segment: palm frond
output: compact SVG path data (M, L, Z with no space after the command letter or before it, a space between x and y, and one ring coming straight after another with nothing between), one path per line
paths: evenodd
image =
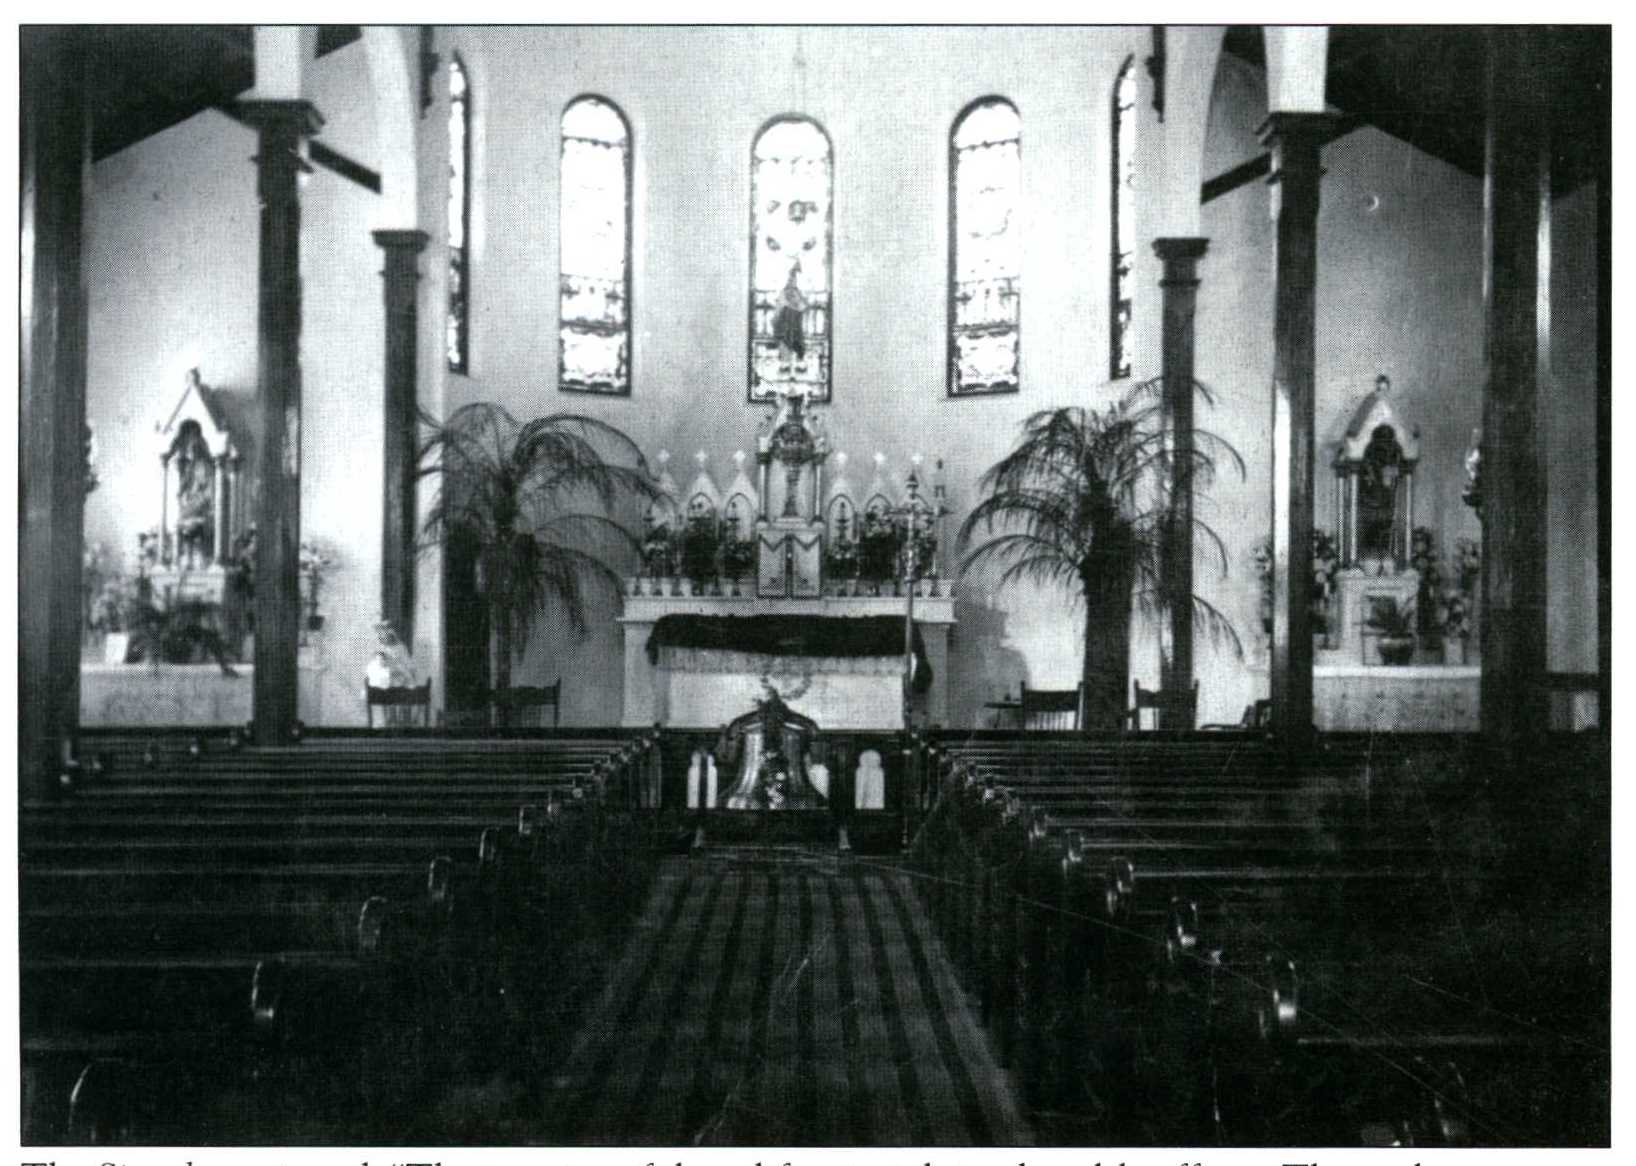
M998 569L997 587L1019 582L1063 586L1078 600L1106 603L1110 595L1122 592L1145 613L1159 610L1168 538L1175 511L1171 493L1173 476L1196 488L1207 488L1220 468L1233 468L1244 477L1244 461L1230 443L1205 429L1195 429L1191 455L1182 466L1166 432L1164 379L1156 378L1135 384L1103 409L1069 406L1037 411L1023 420L1017 443L982 474L977 485L981 495L956 532L962 575ZM1228 639L1240 653L1243 649L1228 618L1196 595L1191 600L1211 638ZM1191 524L1227 569L1223 540L1194 512ZM1114 666L1115 661L1086 660L1086 677ZM1215 400L1209 390L1195 381L1192 388L1209 404ZM1087 652L1093 639L1087 628Z

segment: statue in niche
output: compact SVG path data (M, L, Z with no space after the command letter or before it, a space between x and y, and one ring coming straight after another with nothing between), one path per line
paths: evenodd
M726 808L775 810L819 808L825 800L808 778L808 752L819 728L813 720L795 711L784 700L768 677L763 676L756 707L727 724L714 751L719 763L738 776L725 801Z
M1396 536L1398 512L1398 485L1402 470L1402 451L1392 426L1382 425L1374 429L1364 453L1359 484L1358 507L1358 558L1384 561L1399 558Z
M175 446L178 515L176 528L178 557L183 566L193 569L208 563L214 558L213 533L215 522L214 462L198 424L188 420L182 427Z

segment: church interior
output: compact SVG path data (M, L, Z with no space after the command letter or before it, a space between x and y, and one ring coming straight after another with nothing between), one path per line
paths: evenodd
M1611 1145L1611 29L1601 26L62 26L21 29L18 895L20 1131L24 1145L1260 1146L1603 1147Z

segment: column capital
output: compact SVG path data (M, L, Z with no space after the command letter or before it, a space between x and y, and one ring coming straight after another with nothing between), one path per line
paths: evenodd
M286 129L301 136L317 135L326 121L312 103L304 99L248 99L234 103L237 117L260 131Z
M1164 265L1164 272L1159 282L1161 287L1179 286L1184 284L1196 286L1199 282L1196 272L1196 262L1206 254L1210 239L1203 237L1158 237L1152 241L1153 249Z
M1320 146L1334 137L1342 122L1342 116L1331 112L1271 111L1257 131L1257 137L1266 146L1297 145L1309 140Z
M389 251L402 249L417 253L424 249L430 237L427 232L417 229L379 229L371 232L372 239L381 247Z

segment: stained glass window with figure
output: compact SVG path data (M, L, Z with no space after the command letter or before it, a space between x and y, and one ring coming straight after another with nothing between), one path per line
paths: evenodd
M631 393L631 337L630 226L631 200L630 131L624 115L614 104L600 97L588 96L571 101L562 115L561 138L559 387L563 390L618 395Z
M811 400L828 401L831 396L831 332L832 154L828 135L814 120L790 115L773 120L758 135L752 148L751 205L750 337L748 395L752 402L771 402L779 392L801 391Z
M1020 383L1020 306L1022 257L1020 117L1014 105L1002 98L984 98L967 107L951 131L950 193L951 267L950 304L949 393L954 396L1017 391Z

